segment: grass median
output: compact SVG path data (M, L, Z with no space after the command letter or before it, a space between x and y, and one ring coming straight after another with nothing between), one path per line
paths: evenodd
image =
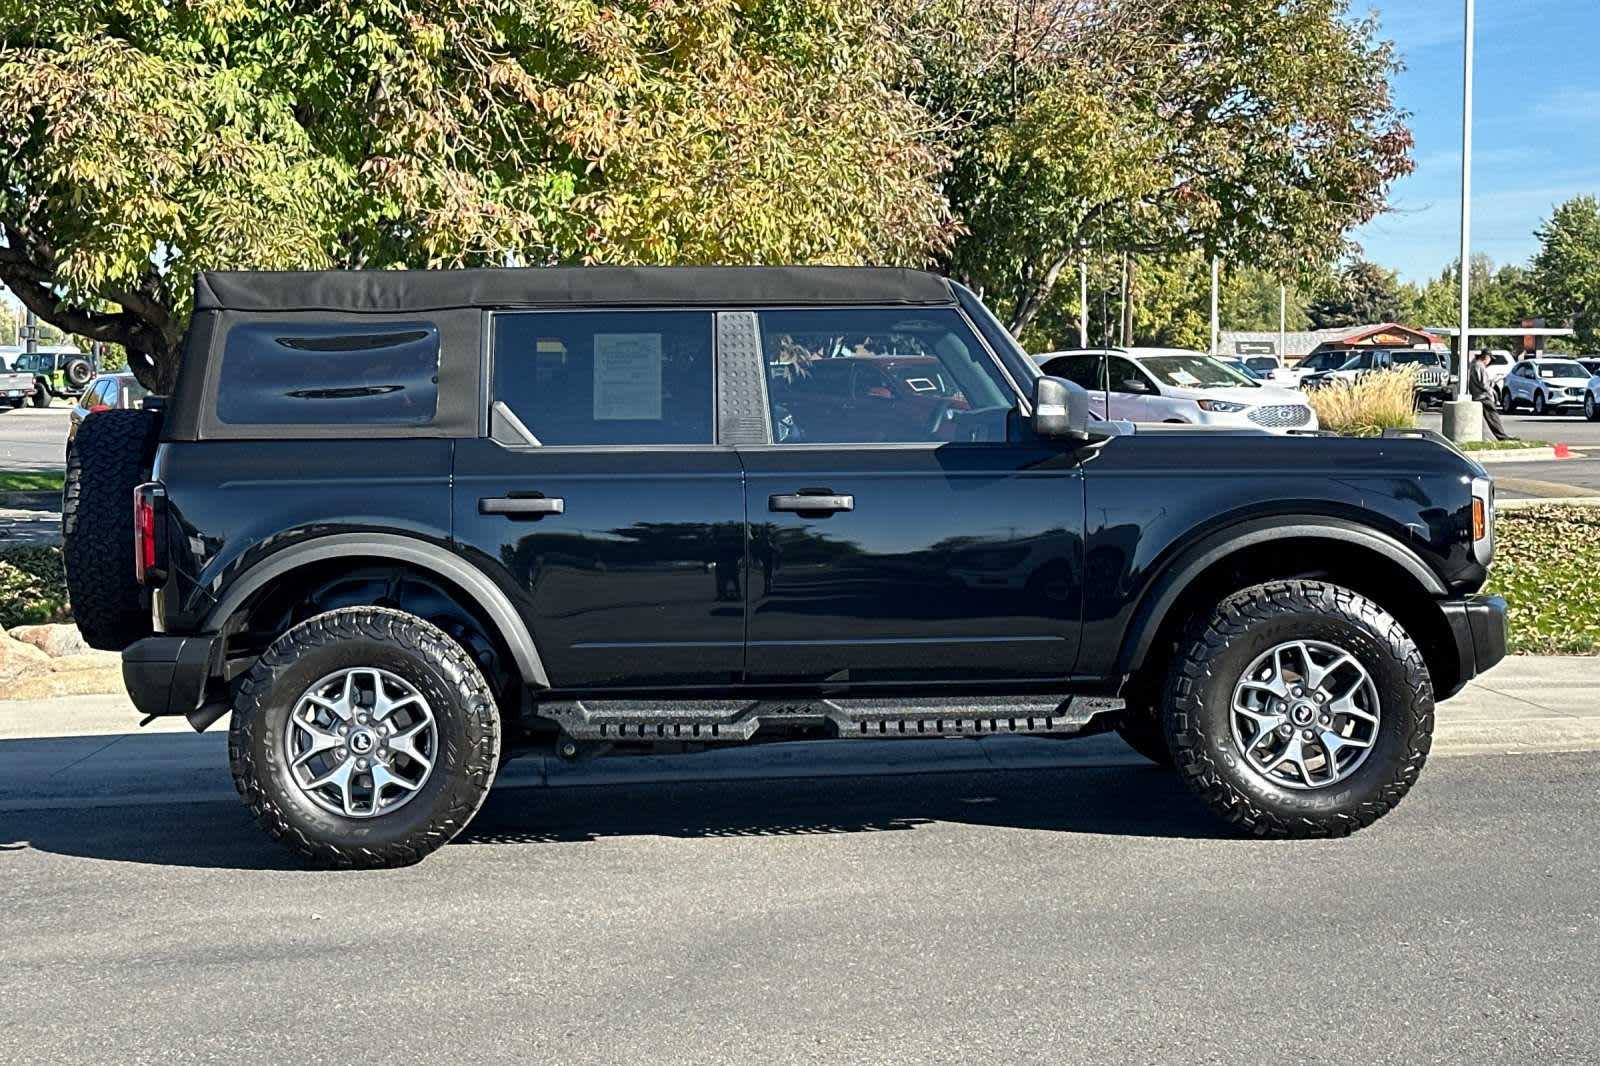
M62 471L26 471L22 472L0 472L0 492L54 492L58 493L62 491L64 475Z
M1600 508L1540 507L1498 513L1496 526L1497 556L1486 591L1504 595L1509 603L1511 650L1523 654L1600 654ZM0 550L0 627L70 619L58 546L33 546Z

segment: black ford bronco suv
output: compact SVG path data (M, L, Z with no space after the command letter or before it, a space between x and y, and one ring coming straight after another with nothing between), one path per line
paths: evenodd
M1428 754L1435 706L1505 654L1504 601L1477 595L1492 557L1493 487L1482 468L1435 437L1355 440L1093 422L1079 386L1043 375L970 291L931 273L867 268L559 268L440 272L203 274L176 389L140 411L104 412L85 421L70 453L63 528L71 598L90 641L123 652L125 680L138 709L206 728L231 711L229 755L237 788L268 833L314 863L368 867L413 863L463 830L509 755L539 749L570 758L796 739L1076 735L1116 728L1141 754L1175 768L1217 815L1258 836L1338 836L1375 821L1404 797Z

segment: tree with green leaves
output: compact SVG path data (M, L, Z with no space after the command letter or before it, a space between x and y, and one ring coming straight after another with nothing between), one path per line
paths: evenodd
M920 0L907 39L923 61L912 95L945 120L953 160L946 186L964 229L947 260L952 272L973 282L1020 332L1045 308L1084 249L1162 257L1191 250L1287 276L1335 259L1347 249L1347 232L1384 209L1388 185L1410 170L1411 136L1390 94L1389 79L1397 66L1391 45L1378 39L1374 20L1354 21L1344 0Z
M1537 231L1540 247L1533 260L1530 285L1546 315L1558 321L1570 321L1581 349L1590 352L1600 345L1600 200L1593 196L1581 196L1562 203Z
M1348 263L1330 278L1323 292L1307 307L1307 315L1313 327L1319 329L1372 324L1396 321L1402 317L1403 301L1399 282L1395 273L1369 261L1358 259Z
M891 83L902 79L908 58L876 6L860 0L367 0L308 5L286 0L185 0L140 5L118 0L12 0L0 16L0 279L31 309L68 332L125 347L140 380L158 390L171 386L195 272L208 268L372 268L567 263L925 262L954 232L938 186L944 149L924 135L931 118Z

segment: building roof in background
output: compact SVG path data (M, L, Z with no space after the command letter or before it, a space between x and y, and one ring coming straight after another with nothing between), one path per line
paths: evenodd
M1284 352L1276 351L1280 335L1277 330L1257 331L1221 331L1219 341L1222 354L1273 354L1292 359L1306 356L1321 348L1356 347L1385 347L1389 348L1430 347L1441 344L1440 338L1428 332L1401 324L1389 322L1376 324L1303 331L1290 331L1284 334ZM1261 346L1271 344L1270 350Z

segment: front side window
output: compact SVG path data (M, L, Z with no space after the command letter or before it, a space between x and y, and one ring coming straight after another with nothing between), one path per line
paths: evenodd
M493 396L508 405L537 443L546 446L621 446L713 444L714 440L712 314L692 311L503 312L494 317Z
M437 326L428 322L385 322L244 322L231 327L225 341L217 390L217 415L223 423L257 425L421 426L433 422L437 406L440 341Z
M810 309L759 313L775 443L927 443L1004 441L1016 400L1003 376L960 315L949 309Z

